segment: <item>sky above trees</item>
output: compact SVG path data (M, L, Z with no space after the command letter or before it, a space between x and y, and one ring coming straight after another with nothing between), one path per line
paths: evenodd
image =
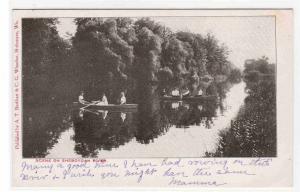
M271 63L276 63L275 33L275 17L152 17L151 19L168 27L174 31L185 31L203 34L212 33L220 43L224 43L230 50L228 59L236 66L240 68L243 68L245 60L251 58L258 58L266 55ZM73 22L74 18L59 18L60 23L56 26L60 36L64 38L69 38L70 36L65 34L75 35L76 27L75 23Z

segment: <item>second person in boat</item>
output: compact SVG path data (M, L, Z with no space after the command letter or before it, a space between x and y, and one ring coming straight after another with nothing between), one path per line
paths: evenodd
M94 104L99 105L108 105L108 101L106 96L105 93L103 93L99 101L95 101L97 102Z

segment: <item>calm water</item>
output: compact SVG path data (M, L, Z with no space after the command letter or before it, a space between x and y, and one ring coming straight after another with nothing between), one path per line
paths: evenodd
M246 96L244 90L245 84L241 83L231 87L223 101L213 101L200 103L155 102L155 97L149 97L150 101L146 101L142 103L138 113L103 112L98 115L88 112L83 114L82 118L73 120L72 126L68 129L61 133L57 143L49 151L47 157L147 157L194 157L205 156L206 152L213 153L217 148L219 140L219 134L220 130L225 129L236 115Z
M57 107L34 110L30 113L26 119L26 129L24 129L24 143L23 153L24 157L70 158L91 157L176 157L201 157L207 154L216 152L219 145L220 137L220 131L224 132L234 118L235 118L247 95L245 92L245 82L233 85L226 83L215 85L206 91L211 94L217 94L219 98L196 103L162 102L156 94L156 87L147 87L142 90L137 102L139 105L138 112L125 112L97 111L80 113L79 111L74 111L70 115L70 109L66 110L66 107L61 107L61 111Z

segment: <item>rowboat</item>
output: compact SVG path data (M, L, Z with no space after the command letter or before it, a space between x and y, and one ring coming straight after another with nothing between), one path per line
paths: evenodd
M137 110L138 105L136 104L124 104L120 105L112 104L109 104L105 105L91 105L87 107L88 109L95 110L112 110L116 111L131 110Z
M161 100L166 101L182 101L193 102L197 102L209 100L213 100L217 98L217 96L213 95L203 95L201 96L190 96L182 97L182 98L178 96L165 96L161 97Z
M83 104L76 102L74 102L73 105L74 107L72 108L77 109L90 110L94 111L99 110L116 111L133 112L137 111L138 104L124 104L120 105L116 104L98 105L94 104Z

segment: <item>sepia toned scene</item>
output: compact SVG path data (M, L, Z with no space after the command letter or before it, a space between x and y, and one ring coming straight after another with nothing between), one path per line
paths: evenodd
M22 102L23 106L22 153L24 158L107 158L194 157L277 157L276 106L276 54L275 17L268 16L258 17L140 17L46 18L22 18Z

